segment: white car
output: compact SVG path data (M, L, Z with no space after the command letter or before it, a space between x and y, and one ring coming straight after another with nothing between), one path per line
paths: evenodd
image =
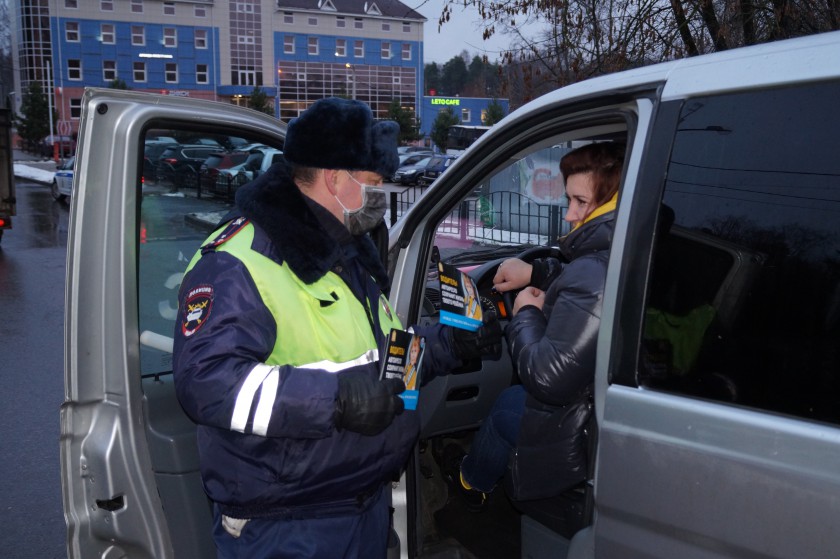
M75 157L71 157L57 166L51 187L51 193L53 198L58 201L64 200L72 195L72 186L74 174Z
M474 360L421 386L417 407L420 439L400 478L392 480L393 532L387 557L515 557L583 559L781 558L816 559L836 557L840 548L840 255L840 157L836 156L840 125L840 31L684 59L604 76L558 89L516 109L464 151L377 241L391 276L390 307L405 325L438 323L442 312L438 262L455 265L475 280L482 304L505 322L511 305L493 291L493 277L503 258L562 257L556 240L569 232L560 158L578 145L610 141L626 146L612 238L599 319L590 323L597 343L586 479L571 489L540 499L513 501L506 496L510 476L499 483L481 514L474 514L446 487L438 459L451 441L467 448L500 393L520 381L507 347L499 360ZM196 427L177 403L172 372L173 332L177 325L176 296L187 264L231 205L214 197L138 194L146 129L176 137L213 126L238 137L282 150L286 126L272 117L226 103L105 88L87 90L82 99L76 182L67 257L64 372L66 397L61 407L61 474L68 557L215 558L212 515L199 472ZM537 339L534 343L569 360L577 357Z
M283 160L283 154L282 150L263 145L249 149L250 153L247 159L242 163L219 171L216 181L216 190L220 192L226 192L230 191L229 186L233 190L253 180L266 171L274 164Z

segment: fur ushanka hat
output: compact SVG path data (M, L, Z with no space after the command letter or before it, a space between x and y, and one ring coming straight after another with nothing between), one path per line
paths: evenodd
M370 108L362 102L333 97L319 100L289 122L283 151L285 159L295 165L325 169L339 169L351 171L372 171L386 178L393 175L399 164L397 149L399 126L395 121L374 121Z

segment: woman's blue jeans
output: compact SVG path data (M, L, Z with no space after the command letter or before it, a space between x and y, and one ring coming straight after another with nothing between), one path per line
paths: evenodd
M527 393L520 384L508 388L502 392L494 404L488 416L482 424L472 443L469 454L465 457L461 465L461 472L466 482L479 491L489 493L504 475L508 466L510 453L517 443Z

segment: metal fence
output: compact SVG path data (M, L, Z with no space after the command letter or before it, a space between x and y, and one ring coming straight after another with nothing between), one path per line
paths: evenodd
M569 225L563 220L567 207L556 204L541 204L517 192L505 191L497 191L486 194L476 194L463 200L459 206L448 215L438 227L438 232L466 239L504 243L522 244L527 243L539 244L552 243L569 231ZM392 192L390 198L390 223L394 224L402 214L409 209L426 188L407 188L400 192Z

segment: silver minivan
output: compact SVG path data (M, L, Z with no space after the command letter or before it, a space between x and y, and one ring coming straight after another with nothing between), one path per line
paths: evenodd
M555 253L556 238L566 233L560 156L586 142L621 141L627 148L600 326L595 386L595 419L589 427L590 477L578 487L549 499L517 503L499 486L484 512L474 515L449 496L438 463L443 447L453 441L466 447L498 394L517 380L509 359L485 361L428 382L420 393L421 438L401 478L393 481L394 535L389 557L748 558L827 558L840 548L840 319L840 33L831 33L650 66L578 83L550 93L513 112L474 143L416 201L393 189L387 261L393 279L390 299L404 324L438 321L441 298L434 265L442 259L472 274L487 305L503 310L490 288L496 265L505 257L535 258ZM210 506L203 492L197 462L195 428L179 407L173 390L171 353L178 285L189 258L229 206L219 199L140 188L145 136L219 130L282 150L285 126L273 118L228 104L110 89L90 89L83 97L68 250L65 362L66 394L61 413L61 463L68 557L214 558Z

